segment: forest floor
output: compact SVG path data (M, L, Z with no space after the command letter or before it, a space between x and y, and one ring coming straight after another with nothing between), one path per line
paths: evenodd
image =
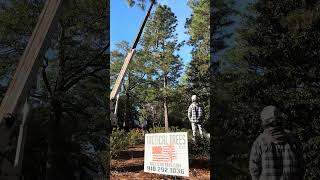
M111 164L111 180L122 180L133 179L138 180L142 179L151 180L163 180L176 179L172 176L165 175L146 173L144 171L144 145L136 146L129 147L127 151L123 151L117 158L112 159ZM198 158L196 159L191 159L191 162L189 166L189 178L181 178L184 180L188 179L193 180L199 179L204 180L209 180L210 178L209 162L208 158Z

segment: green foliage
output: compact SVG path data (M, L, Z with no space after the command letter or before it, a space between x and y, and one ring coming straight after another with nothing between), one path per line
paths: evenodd
M163 83L165 77L168 85L175 83L177 79L180 75L181 66L182 66L181 60L179 56L174 53L179 50L182 44L177 42L177 35L175 31L177 24L177 18L168 6L164 6L158 5L155 11L150 18L146 25L145 32L141 42L142 47L146 56L150 61L155 72L155 80L159 80L159 88Z
M210 85L209 76L210 48L210 24L207 22L210 22L210 0L189 0L188 4L192 11L192 16L187 20L186 25L187 31L190 36L188 43L189 45L193 46L192 53L192 59L188 66L186 70L186 87L185 92L186 98L190 101L187 103L191 103L190 98L193 94L197 95L199 99L199 103L203 106L204 110L204 120L207 121L209 116L208 117L209 107L209 93ZM184 104L187 106L190 104Z
M205 53L209 48L209 44L210 26L208 23L210 20L210 1L206 0L189 0L188 3L189 7L191 8L193 13L191 18L187 20L187 22L186 26L188 30L188 35L189 33L190 37L189 43L193 44L203 45L202 47L203 52L201 53Z
M169 99L170 103L171 102L168 106L169 111L170 123L171 126L177 126L181 128L185 128L189 129L191 127L190 122L187 116L187 111L189 106L191 102L190 97L192 96L188 96L187 90L185 84L181 84L171 90L172 94Z
M142 130L138 129L133 129L131 130L130 130L127 136L128 136L129 141L129 145L132 146L144 144L144 134Z
M259 114L263 107L271 104L276 106L288 116L283 119L286 128L301 140L304 150L304 156L307 163L307 171L304 179L314 179L319 177L319 167L314 165L318 163L319 155L314 153L319 150L319 104L320 100L318 96L319 88L317 76L319 67L318 60L319 52L314 50L318 48L319 40L319 31L318 4L313 1L272 1L260 0L250 6L249 16L243 17L242 28L238 32L237 46L225 52L229 65L219 73L215 74L212 84L211 96L212 100L211 118L215 120L212 124L213 128L214 155L215 161L213 165L217 167L216 178L221 179L249 179L248 162L249 154L252 143L261 131Z
M102 167L103 165L104 169L110 169L110 165L111 159L112 158L110 152L108 148L107 150L101 151L98 155L99 158L102 163L103 161Z
M191 129L181 128L173 126L169 127L169 132L188 132L188 139L192 138L192 131ZM159 126L155 126L155 127L150 128L150 133L164 133L166 132L164 127Z
M114 128L112 132L112 134L110 140L110 153L111 157L117 157L121 151L124 151L128 149L129 143L129 139L126 132L123 130L117 129L119 128Z
M33 157L24 162L23 168L29 168L36 158L38 164L25 174L25 179L42 179L46 172L45 161L51 157L39 152L52 152L60 159L54 162L64 162L58 165L53 163L54 169L64 168L71 169L67 172L57 171L58 176L65 177L80 169L79 164L87 164L90 168L99 169L102 162L96 158L86 157L89 153L82 153L82 145L89 143L95 151L105 151L106 119L106 108L107 102L105 97L107 77L106 68L106 62L107 56L104 51L106 50L106 21L105 7L105 1L89 1L76 1L71 5L67 3L62 10L61 15L57 22L59 24L50 35L47 44L50 49L43 49L44 55L39 56L38 61L41 67L43 61L48 60L48 66L45 70L47 75L48 83L44 83L40 78L40 86L37 90L37 94L32 98L42 103L37 105L37 110L32 111L30 122L38 122L37 126L33 125L29 132L32 138L28 139L26 144L30 144L34 146L26 146L26 157ZM1 14L0 21L0 74L1 90L6 89L15 69L16 65L26 46L45 2L44 0L34 1L7 1L1 2L0 9ZM72 166L76 160L79 165ZM50 124L56 124L56 126L47 126ZM60 131L53 131L54 127ZM59 123L47 123L51 121ZM54 152L57 148L60 152Z
M181 59L176 53L182 45L182 43L178 43L176 30L177 24L177 18L168 6L164 5L157 5L155 12L151 16L146 25L144 34L142 38L141 43L143 58L147 60L147 64L151 67L147 78L149 83L147 84L148 90L145 90L146 99L150 102L147 103L153 102L156 103L155 107L160 107L160 104L164 104L167 108L171 102L167 100L173 95L170 93L172 89L177 83L177 81L180 76L180 71L182 67ZM168 119L168 113L164 111L163 115L165 118L163 119Z
M166 131L165 132L165 127L160 126L156 126L151 128L150 127L150 131L149 129L150 133L165 133Z
M205 138L203 138L203 139L197 136L195 139L195 141L189 139L189 158L200 158L204 157L209 158L210 156L210 143L209 139Z
M137 5L141 8L144 9L145 9L146 1L147 0L126 0L129 6L131 7Z
M122 91L120 93L119 107L125 107L123 108L119 108L118 119L119 117L119 123L125 121L127 124L138 116L137 111L137 107L143 107L145 103L151 101L147 101L146 96L151 97L151 95L148 96L146 87L149 82L146 76L152 76L152 68L148 61L144 56L141 50L136 50L133 58L128 68L127 73L124 78L122 87ZM129 43L125 41L122 41L116 44L116 49L111 52L110 76L111 88L115 82L123 64L125 58L129 50L130 50Z
M126 101L129 99L131 108L133 112L132 116L137 115L136 112L138 112L140 123L147 121L151 123L158 123L163 124L163 120L165 116L164 109L164 102L167 100L168 114L170 125L188 128L190 123L187 119L187 109L190 103L187 96L185 84L179 84L179 78L181 73L182 65L181 58L176 53L184 43L179 43L176 32L177 20L175 15L168 6L158 5L148 20L144 32L143 36L140 42L141 48L137 49L129 67L127 76L125 77L123 89L124 91L123 96L129 97L127 100L123 97L122 104L128 110ZM111 83L114 83L117 74L120 70L122 64L128 50L128 43L124 42L120 42L115 50L111 54ZM123 109L121 117L126 117L126 110ZM129 1L131 4L133 1Z
M30 3L24 3L20 1L14 0L10 1L12 8L8 7L8 2L0 1L0 10L1 14L0 23L0 94L0 102L7 88L8 82L11 78L13 74L15 68L18 62L18 60L21 56L27 44L27 40L31 35L33 28L37 21L38 16L42 7L44 3L42 0L32 4Z

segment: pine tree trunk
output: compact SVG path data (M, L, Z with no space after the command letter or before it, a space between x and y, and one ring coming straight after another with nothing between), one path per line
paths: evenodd
M46 180L53 180L60 179L61 175L59 171L59 165L61 162L61 151L60 147L61 139L61 135L59 127L61 115L60 106L59 102L54 98L51 102L51 109L49 122L48 133L48 147L47 158L48 156L46 167Z
M165 131L168 132L169 130L168 116L167 105L167 98L165 94L164 101L164 115L165 127ZM165 75L164 77L164 89L166 92L167 82L166 83L167 79Z
M166 98L165 96L164 107L164 111L165 125L165 131L168 132L169 130L168 118L167 107Z
M62 180L73 179L72 174L72 169L69 168L66 160L66 156L64 155L66 150L65 147L65 139L63 127L61 125L62 111L61 113L62 107L61 103L56 99L58 98L53 98L51 102L51 110L48 129L48 150L47 154L46 175L46 180L58 180L56 179Z
M62 110L61 95L62 97L63 92L59 90L59 84L64 80L65 74L66 53L64 50L64 46L63 41L65 37L65 28L61 25L61 35L59 38L60 51L59 54L59 67L58 76L57 81L58 79L57 90L53 93L53 97L51 97L50 105L51 107L50 117L48 125L48 150L47 154L46 175L46 180L54 180L74 179L69 176L70 172L67 171L67 163L65 155L64 155L66 151L64 143L66 139L64 135L63 126L61 126ZM69 171L73 171L70 168Z

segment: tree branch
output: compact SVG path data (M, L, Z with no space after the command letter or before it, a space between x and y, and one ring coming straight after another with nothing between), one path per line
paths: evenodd
M96 73L100 71L106 69L104 68L99 68L97 69L96 69L89 73L85 73L75 78L70 78L69 82L68 82L63 86L61 88L62 91L66 91L68 90L77 83L85 78L89 76L91 76Z
M86 70L87 67L91 65L94 61L102 55L103 55L103 54L110 46L110 42L107 43L107 44L100 53L99 53L89 61L85 64L79 67L78 70L71 74L67 77L65 78L68 79L69 79Z
M70 110L77 113L84 115L88 117L92 116L91 115L83 110L83 108L72 103L68 101L64 100L62 102L70 106L68 107L64 107L63 109L67 111Z

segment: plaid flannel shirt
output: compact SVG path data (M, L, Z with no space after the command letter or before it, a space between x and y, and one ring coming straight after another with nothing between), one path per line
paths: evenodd
M304 173L303 159L302 154L297 145L294 141L281 144L270 142L268 135L264 132L259 136L253 144L250 156L249 168L252 180L302 180ZM290 149L294 150L296 154L292 154Z
M202 114L202 110L200 106L196 103L193 103L189 106L188 111L188 116L189 120L193 123L199 123L201 119Z

